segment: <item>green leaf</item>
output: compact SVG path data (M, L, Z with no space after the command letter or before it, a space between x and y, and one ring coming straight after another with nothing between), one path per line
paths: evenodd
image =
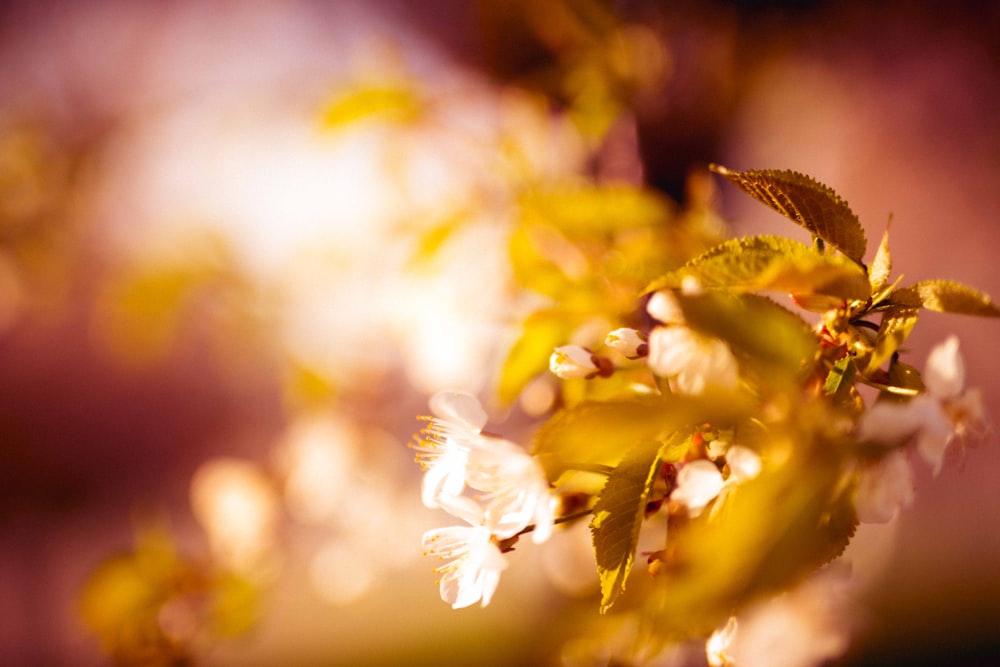
M859 266L834 255L821 253L805 244L786 238L769 235L761 235L725 241L690 261L684 266L651 283L646 292L667 288L679 288L685 278L693 277L705 288L723 287L744 291L775 290L798 295L819 294L864 301L870 294L869 282L865 273Z
M526 384L539 374L547 371L550 357L554 349L568 340L577 323L577 318L572 314L558 308L551 308L537 311L528 316L524 324L523 332L511 349L502 367L498 387L498 399L505 404L509 404L516 399Z
M892 357L905 341L917 322L920 309L914 307L894 306L885 311L881 321L874 348L867 365L866 374L872 372Z
M805 175L790 170L756 170L737 172L718 165L709 165L711 170L723 176L759 201L767 205L803 227L862 266L867 243L863 229L857 217L846 202L830 188Z
M908 287L894 291L889 297L889 303L911 307L920 307L930 310L949 313L990 317L1000 317L1000 310L989 296L963 284L957 282L944 280L925 280Z
M647 497L661 466L658 454L660 443L655 441L641 443L630 450L609 476L593 508L594 512L590 525L602 594L601 613L606 612L623 591L634 560L636 545L644 514Z
M847 354L836 362L827 377L824 386L824 393L831 396L843 396L846 391L852 386L853 380L857 370L853 358L850 354Z
M655 225L669 219L672 213L670 201L648 189L625 185L588 185L574 184L529 191L521 199L522 212L525 221L550 225L569 235L604 233Z

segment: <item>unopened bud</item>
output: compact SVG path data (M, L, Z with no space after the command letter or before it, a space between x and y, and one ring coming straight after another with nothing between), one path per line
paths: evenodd
M597 374L600 370L593 360L592 352L578 345L567 345L555 349L550 358L549 366L551 372L563 379L580 378L586 378Z
M634 359L644 356L648 353L648 345L639 331L629 328L619 328L609 333L605 340L605 344L620 353L627 358Z

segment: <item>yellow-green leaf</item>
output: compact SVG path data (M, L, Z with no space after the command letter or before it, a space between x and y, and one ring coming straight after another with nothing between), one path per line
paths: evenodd
M891 273L892 265L891 256L888 243L889 235L888 226L884 233L869 272L871 288L872 293L876 293L887 285Z
M1000 317L1000 310L989 296L961 283L944 280L925 280L908 287L894 291L889 297L889 303L903 306L918 307L940 312L991 317Z
M414 89L404 83L382 83L361 85L347 91L330 102L323 111L322 122L326 128L337 128L364 120L379 119L396 122L407 122L417 118L425 105Z
M733 171L718 165L709 165L711 170L721 175L758 200L792 220L858 263L862 265L867 243L863 229L857 216L845 201L830 188L809 177L790 170L753 170L741 172Z
M919 309L915 307L898 306L887 309L883 315L873 350L867 365L866 373L870 373L881 366L897 351L907 338L918 320Z
M722 287L742 291L776 290L798 295L821 294L847 299L864 300L871 294L866 274L858 265L831 254L823 254L805 244L786 238L769 235L761 235L727 241L712 248L680 268L655 281L647 287L647 291L680 287L685 278L695 278L704 287Z
M827 377L824 386L824 393L828 395L840 397L852 386L853 379L857 370L852 356L847 354L836 362Z
M526 221L551 225L568 234L582 234L604 233L659 224L671 216L670 201L650 190L626 185L603 185L574 184L554 187L543 190L534 190L527 193L521 199L522 210Z
M578 322L578 318L562 309L553 308L535 311L525 321L522 334L512 347L502 367L498 387L498 398L504 405L514 401L528 382L541 373L547 371L550 357L554 349L567 341Z
M579 280L588 275L590 268L586 258L571 244L557 233L547 228L529 225L520 225L511 235L509 245L509 254L514 277L522 286L544 295L558 299L574 287L574 280Z
M647 497L661 465L658 453L660 446L658 441L640 443L627 453L621 462L610 474L593 509L593 515L590 525L602 594L601 613L606 612L623 591L634 560L636 545L644 514Z

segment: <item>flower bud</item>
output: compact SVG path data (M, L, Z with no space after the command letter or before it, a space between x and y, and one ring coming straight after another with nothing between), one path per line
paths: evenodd
M605 339L605 344L620 353L627 358L634 359L644 356L648 353L648 345L639 331L629 328L619 328L609 333Z
M601 371L594 362L592 352L578 345L567 345L555 349L550 358L550 371L562 379L579 378L587 378Z

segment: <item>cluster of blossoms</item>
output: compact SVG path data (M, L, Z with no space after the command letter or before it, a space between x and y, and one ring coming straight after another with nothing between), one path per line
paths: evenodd
M927 391L907 400L878 402L863 414L857 429L858 440L891 449L877 460L864 466L860 474L856 506L860 521L875 523L889 522L899 509L913 501L913 477L909 459L911 442L921 458L931 466L935 475L940 472L948 445L957 437L962 437L983 427L986 421L980 390L965 388L965 371L957 337L952 336L930 351L922 378Z
M441 598L456 608L466 607L481 601L483 607L490 602L506 563L502 555L521 534L530 530L535 543L545 542L551 534L555 519L556 498L551 492L544 472L538 461L515 443L482 432L489 418L476 398L464 392L441 392L431 397L430 406L435 416L425 418L429 422L411 445L416 451L416 459L425 472L422 484L422 500L426 507L443 509L466 524L429 530L422 538L425 553L451 561L438 568Z
M710 388L723 391L735 389L739 378L739 368L735 357L725 341L705 335L687 326L681 309L672 291L662 290L654 293L647 303L647 313L659 323L649 332L648 343L641 332L633 329L621 328L608 333L604 344L631 360L645 357L651 371L658 376L667 379L672 392L688 395L698 395ZM556 349L550 357L550 370L562 379L595 377L612 373L615 365L609 359L596 355L580 345L567 345ZM692 295L700 292L701 286L694 280L686 282L682 290L685 294Z
M603 614L622 598L639 554L645 555L649 573L671 596L630 589L631 602L621 616L645 628L648 638L629 641L629 660L643 660L681 636L704 636L704 657L712 666L817 665L844 653L850 632L840 557L860 522L887 522L914 497L911 458L922 457L937 475L950 442L980 429L985 421L980 393L964 388L964 365L954 336L933 349L922 374L899 359L902 347L922 310L1000 318L1000 310L987 295L950 280L925 280L904 288L891 281L892 264L886 232L869 266L864 262L868 241L857 217L834 191L797 172L771 170L736 172L715 165L711 169L813 234L813 246L767 234L720 242L666 274L645 281L643 329L619 328L594 341L590 321L632 318L631 310L608 312L602 294L588 294L596 314L582 323L571 320L556 333L588 344L555 347L547 367L561 380L557 412L537 431L533 448L560 490L570 489L580 515L554 517L555 498L538 460L514 444L481 433L487 416L468 394L442 393L431 402L436 415L414 445L425 468L424 503L461 517L468 526L429 531L423 539L428 553L453 560L440 571L442 597L457 607L490 600L504 565L502 554L521 533L533 530L536 543L546 540L555 524L588 514ZM539 370L536 347L515 346L504 367L499 394L510 401ZM524 339L552 333L553 309L541 321L526 321ZM772 292L786 292L797 307L820 316L817 324L771 299ZM601 633L612 655L618 642L616 629ZM571 657L590 646L585 641L565 654ZM878 390L876 401L867 405L868 390Z

